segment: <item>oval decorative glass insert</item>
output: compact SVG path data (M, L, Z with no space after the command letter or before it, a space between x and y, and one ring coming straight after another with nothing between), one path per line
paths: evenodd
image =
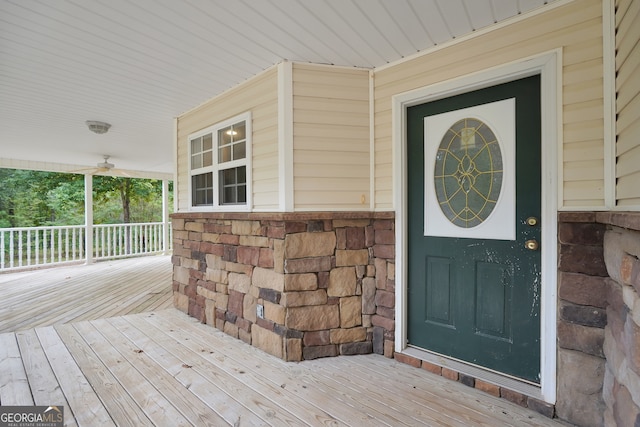
M472 228L478 226L490 216L496 205L502 187L503 173L503 162L500 146L494 133L489 126L480 120L473 118L465 118L456 122L445 132L436 154L434 176L435 194L441 210L447 219L456 226L463 228Z

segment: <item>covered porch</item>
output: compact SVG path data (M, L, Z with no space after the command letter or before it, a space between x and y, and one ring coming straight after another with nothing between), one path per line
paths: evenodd
M251 426L262 425L337 425L524 426L551 426L560 424L532 411L464 385L378 355L346 356L313 360L297 363L285 362L203 324L171 307L171 262L166 255L0 275L0 284L7 299L0 310L0 405L64 405L65 426L102 425L215 425Z

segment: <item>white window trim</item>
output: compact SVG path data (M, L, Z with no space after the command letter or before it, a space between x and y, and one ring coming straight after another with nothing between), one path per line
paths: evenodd
M188 183L189 211L217 212L243 212L252 210L252 129L251 112L246 112L210 126L197 132L190 134L187 139L188 151ZM225 168L221 168L218 162L218 155L217 134L218 130L235 124L242 121L245 122L246 130L245 159L232 161L224 163ZM244 166L246 166L246 204L221 205L219 199L219 170L231 167ZM191 141L196 138L201 137L208 134L212 134L213 154L213 162L212 166L193 170L191 168L191 160L192 154ZM202 174L200 173L213 172L213 205L209 206L193 206L192 179L193 175Z

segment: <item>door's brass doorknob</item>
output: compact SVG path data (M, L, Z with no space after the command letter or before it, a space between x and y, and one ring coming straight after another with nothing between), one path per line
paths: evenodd
M524 246L529 250L536 251L534 250L538 250L539 246L539 244L537 240L533 239L526 241Z
M535 217L528 217L526 220L526 224L530 226L536 226L538 223L538 219Z

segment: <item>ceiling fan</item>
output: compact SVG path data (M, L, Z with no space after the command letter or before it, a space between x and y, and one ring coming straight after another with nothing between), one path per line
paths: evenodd
M126 177L132 177L131 173L127 171L120 169L115 168L114 164L109 162L111 155L103 155L103 161L99 163L93 168L85 168L73 171L73 173L78 173L94 175L112 175Z

